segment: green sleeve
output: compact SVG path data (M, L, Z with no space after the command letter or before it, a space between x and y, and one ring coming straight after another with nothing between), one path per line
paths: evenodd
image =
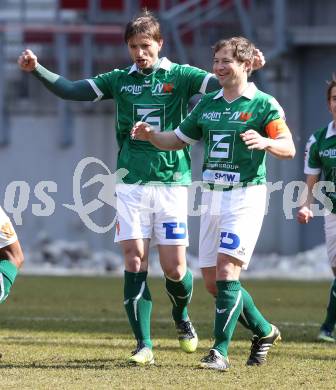
M202 102L202 98L194 108L182 122L179 126L175 131L176 135L184 142L190 144L194 144L198 141L202 139L203 136L202 127L199 120L202 114L203 100Z
M208 93L216 91L221 89L222 88L220 84L219 83L218 79L213 75L209 80L206 87L205 93Z
M208 82L212 78L212 74L209 73L196 67L191 66L187 65L181 65L181 72L183 79L183 83L186 87L188 91L188 96L190 97L197 94L205 94Z
M319 174L321 171L321 162L319 154L318 145L317 139L316 138L314 133L309 139L306 145L305 154L305 162L304 173L307 174Z
M115 69L106 73L100 74L93 78L90 78L89 81L92 87L96 92L99 99L112 99L117 92L118 94L118 85L120 85L120 78L122 73L119 69Z
M38 64L37 68L31 73L37 78L45 85L47 89L62 99L78 101L93 101L97 99L97 95L88 80L71 81L46 69L42 65Z
M270 96L269 96L264 107L264 112L263 131L267 125L271 122L277 119L281 118L285 120L285 114L283 109L276 99L274 97Z

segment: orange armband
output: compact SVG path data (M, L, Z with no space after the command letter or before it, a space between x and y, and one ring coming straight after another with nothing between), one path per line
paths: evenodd
M265 130L268 136L273 139L277 138L280 135L286 133L290 133L290 131L286 123L283 119L279 118L279 119L274 120L267 124L265 128Z

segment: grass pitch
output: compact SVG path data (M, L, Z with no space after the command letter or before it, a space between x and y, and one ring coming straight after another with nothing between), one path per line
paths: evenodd
M124 361L135 346L123 308L122 280L117 278L73 277L36 277L20 276L8 301L0 307L0 351L3 355L0 361L1 386L5 389L203 389L295 389L300 388L331 389L336 387L335 372L336 345L325 345L314 341L324 315L329 289L329 282L248 281L243 282L266 317L279 327L282 333L283 342L270 350L267 366L259 367L246 367L245 363L249 353L251 335L239 325L235 333L229 354L232 367L229 372L217 372L199 369L198 362L211 345L214 310L213 300L205 290L201 281L196 281L190 313L200 339L199 347L196 353L188 355L179 350L174 328L170 313L171 306L165 294L163 280L148 279L154 303L153 312L152 331L156 364L152 367L129 367Z

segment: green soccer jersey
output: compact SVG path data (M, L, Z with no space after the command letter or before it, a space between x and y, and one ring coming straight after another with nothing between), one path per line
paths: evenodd
M318 130L312 135L308 141L306 148L305 161L304 173L308 175L320 175L322 172L326 181L330 181L336 185L336 129L332 121L328 126ZM325 192L332 202L333 206L332 212L336 213L336 192Z
M117 168L126 168L129 173L122 181L127 184L138 183L144 184L149 182L159 184L174 185L184 185L191 183L190 157L188 148L177 151L161 151L147 142L130 139L130 130L137 121L143 121L148 123L158 131L165 131L175 129L187 115L188 102L193 95L200 93L205 93L208 80L212 75L200 69L186 65L179 65L171 62L166 58L162 58L157 68L150 74L139 72L135 64L131 67L121 70L116 69L88 80L97 95L97 100L104 99L114 99L116 103L116 132L119 149L118 155Z
M204 139L203 182L210 184L210 188L219 189L231 189L235 186L244 186L248 184L260 184L266 182L265 151L249 150L241 139L240 134L251 128L267 138L265 127L272 121L284 117L283 110L277 101L271 96L259 91L253 83L249 84L243 95L231 102L226 101L222 90L204 96L194 109L175 131L176 135L186 143L191 144Z

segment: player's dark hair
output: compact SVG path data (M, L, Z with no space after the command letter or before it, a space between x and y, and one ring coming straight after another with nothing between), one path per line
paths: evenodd
M334 87L336 87L336 75L334 72L332 75L332 79L329 81L327 81L327 86L328 84L327 91L327 101L329 102L331 98L331 94L333 86Z
M124 39L127 44L129 39L138 34L143 34L154 40L158 43L162 38L162 33L161 35L160 25L158 21L150 11L144 9L142 13L129 22L126 26L124 35Z
M231 37L233 38L219 40L212 48L215 55L222 48L232 49L233 58L240 62L250 61L252 65L253 61L254 53L256 49L253 43L246 38L242 37Z

